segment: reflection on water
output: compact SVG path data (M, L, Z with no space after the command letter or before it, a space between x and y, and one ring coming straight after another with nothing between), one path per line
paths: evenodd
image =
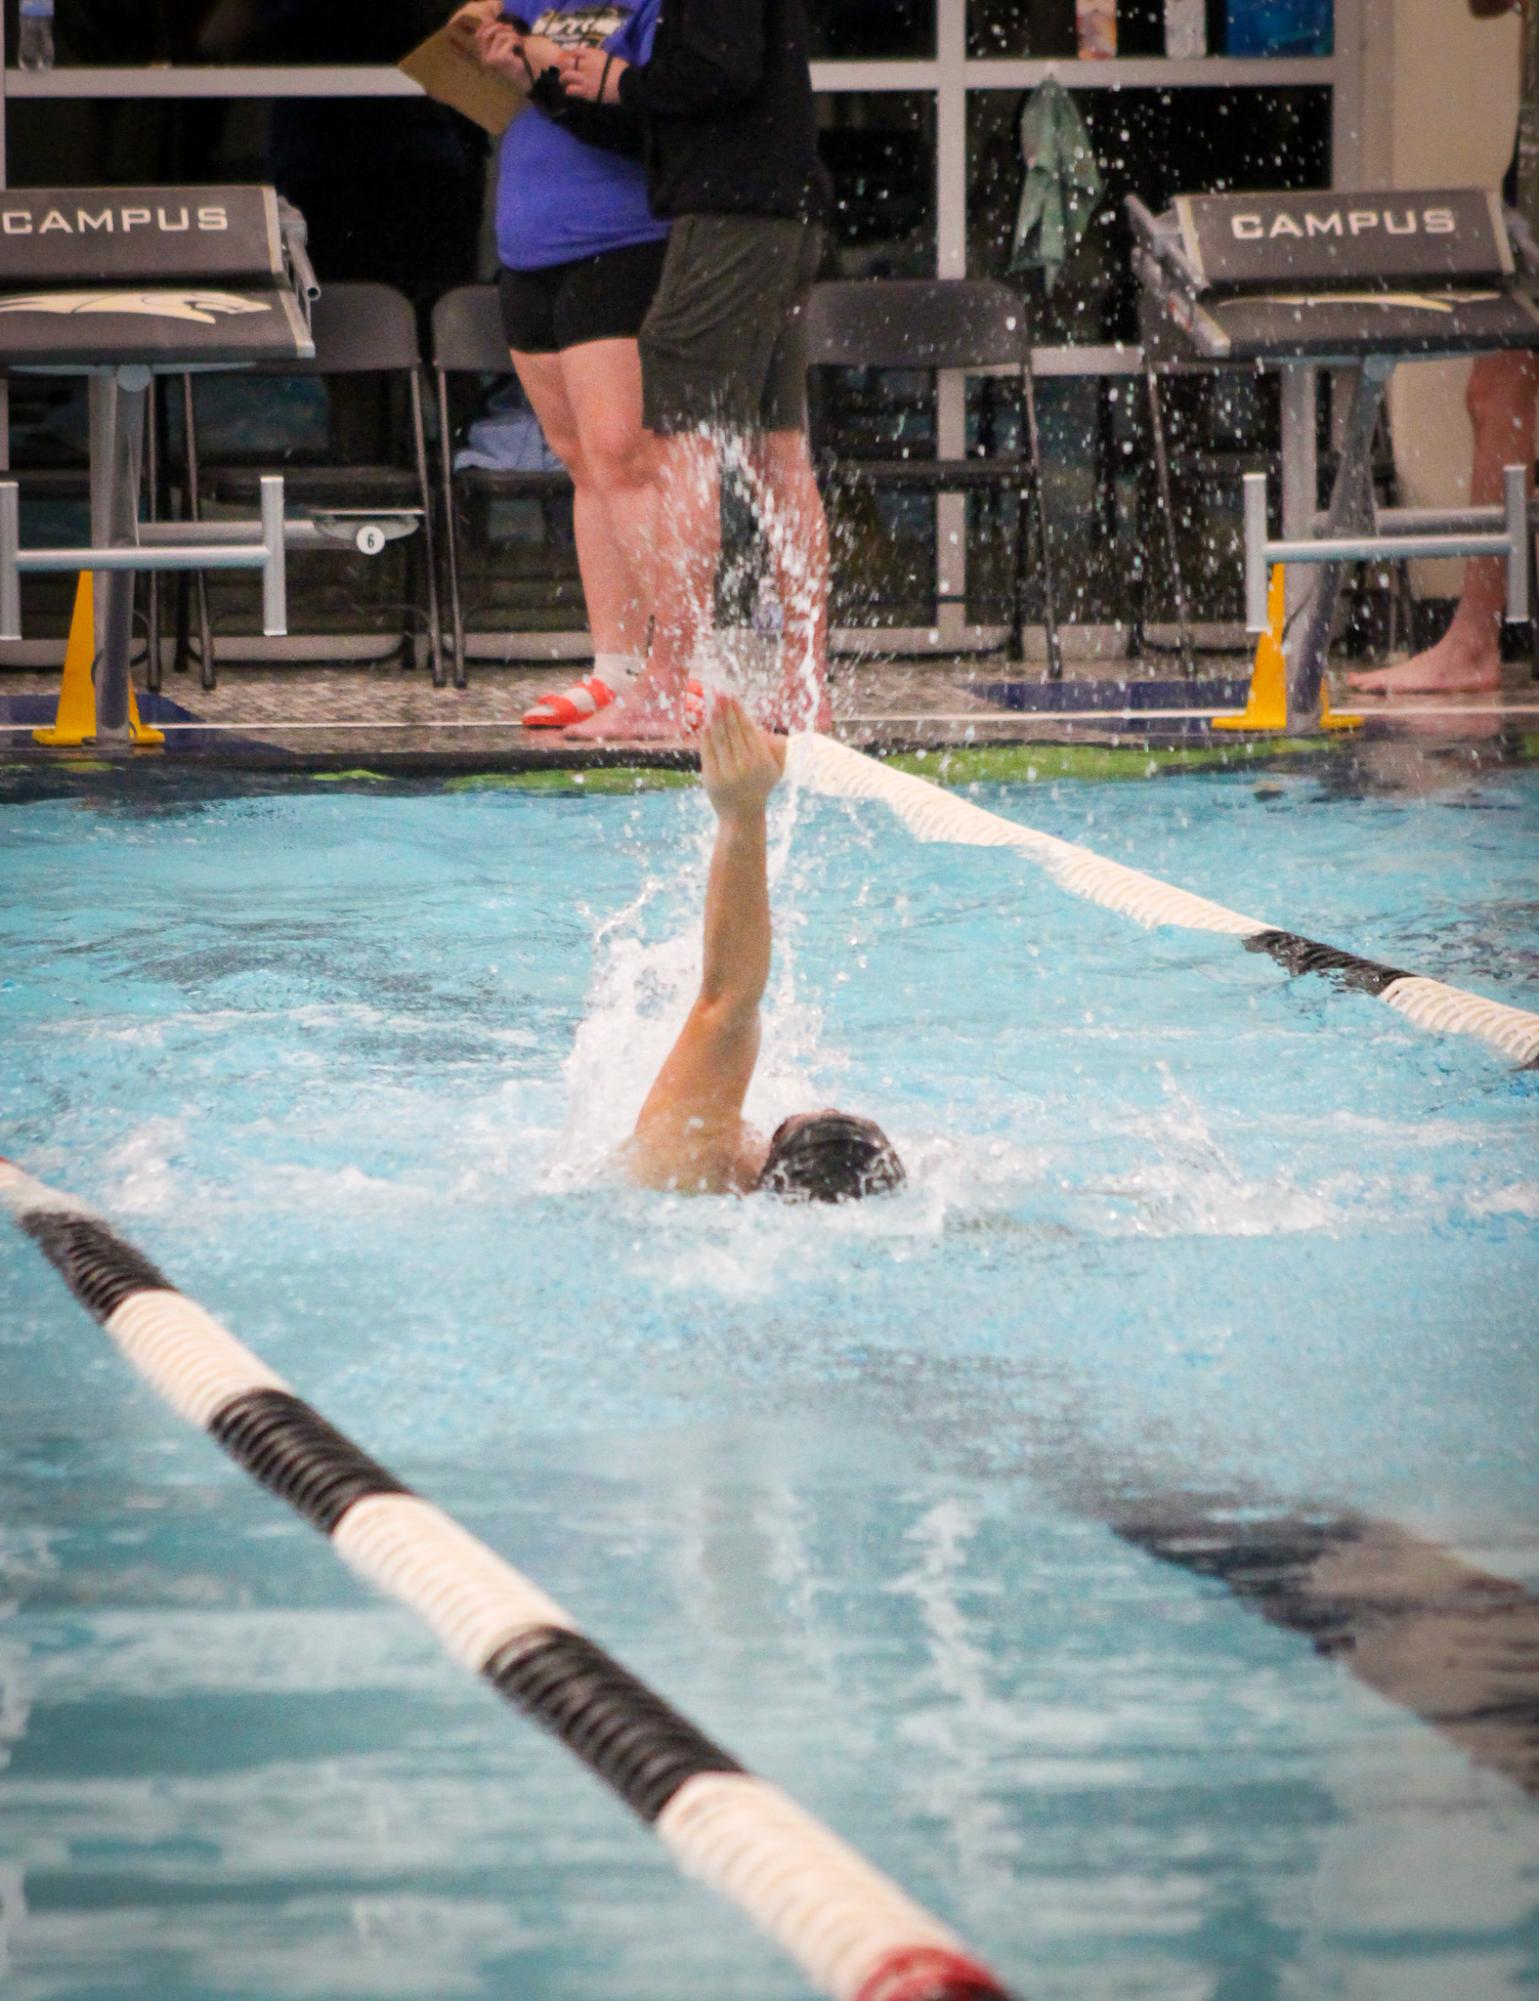
M1215 1959L1305 1980L1327 1967L1354 1992L1423 1991L1429 1958L1448 1981L1533 1948L1531 1871L1539 1862L1539 1830L1437 1738L1388 1704L1346 1701L1340 1668L1264 1621L1236 1616L1228 1593L1053 1505L1035 1477L985 1475L946 1444L910 1451L903 1414L879 1395L830 1422L813 1412L697 1433L592 1440L574 1452L521 1451L518 1493L495 1458L439 1469L422 1482L553 1587L639 1670L752 1765L789 1787L1046 1996L1184 1993L1210 1978ZM796 1983L733 1917L674 1879L657 1848L589 1779L441 1655L402 1613L361 1600L325 1547L233 1475L164 1508L131 1569L82 1561L102 1517L69 1524L72 1559L22 1616L33 1716L6 1785L9 1827L27 1829L26 1924L12 1924L18 1993L131 1992L154 1970L169 1994L796 1995ZM1400 1860L1396 1873L1375 1866L1360 1935L1350 1936L1338 1869L1384 1838ZM166 1604L160 1579L201 1575L207 1603ZM1010 1423L982 1422L979 1447L995 1468L1010 1451ZM1472 1853L1498 1865L1471 1902Z

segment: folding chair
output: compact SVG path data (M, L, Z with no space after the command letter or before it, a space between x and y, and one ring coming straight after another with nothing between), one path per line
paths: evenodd
M1035 510L1050 672L1056 680L1062 669L1042 487L1039 436L1026 309L1019 295L1001 283L985 280L879 280L829 281L814 287L806 316L810 365L851 369L1002 370L1019 403L1018 446L984 457L824 457L822 470L838 484L882 491L929 493L1015 492L1018 496L1011 580L1011 643L1013 658L1023 657L1028 548L1028 502Z
M513 373L495 285L458 287L440 298L432 314L433 366L436 392L451 634L451 664L455 687L466 686L466 621L462 589L457 496L461 489L483 495L518 495L539 500L549 536L552 502L571 494L571 480L565 470L500 470L483 467L454 472L454 426L450 406L450 378L456 375L509 376Z
M258 371L261 375L333 378L379 377L380 403L372 428L383 445L395 432L389 397L393 379L405 387L409 419L409 451L394 459L321 463L286 457L282 466L287 500L314 518L334 523L339 554L349 549L348 517L361 516L394 534L402 524L419 530L410 536L401 650L409 662L414 618L426 632L434 686L444 685L437 560L423 409L420 346L415 309L402 293L381 283L351 282L326 285L313 305L314 359ZM207 503L250 499L263 466L201 464L193 375L181 376L184 504L191 519L200 519ZM195 584L200 626L202 685L209 689L215 682L214 646L205 577L199 572Z

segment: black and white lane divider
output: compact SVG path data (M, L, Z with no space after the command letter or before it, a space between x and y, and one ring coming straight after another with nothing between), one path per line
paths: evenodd
M876 799L887 805L920 840L1012 848L1034 860L1066 890L1150 926L1171 926L1233 935L1252 950L1267 952L1291 974L1318 972L1380 999L1427 1031L1474 1034L1522 1067L1539 1066L1539 1014L1505 1005L1440 981L1405 972L1273 927L1074 844L989 812L917 776L895 771L827 736L808 733L793 738L787 766L795 780L828 796Z
M143 1377L178 1413L202 1429L250 1474L321 1530L354 1571L419 1614L451 1654L560 1739L656 1831L681 1870L731 1899L788 1952L818 1990L840 2001L1010 2001L1006 1992L954 1935L786 1795L751 1774L583 1634L559 1605L441 1511L416 1495L321 1417L280 1378L86 1207L0 1159L0 1200Z

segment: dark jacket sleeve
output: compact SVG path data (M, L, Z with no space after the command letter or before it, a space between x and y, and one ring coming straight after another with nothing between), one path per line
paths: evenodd
M644 148L644 120L639 112L619 105L600 105L568 95L562 88L558 71L553 67L544 71L529 91L530 100L560 126L582 142L625 157L641 158Z
M763 79L766 53L764 7L753 0L672 0L677 11L670 25L667 48L643 65L628 67L619 80L620 105L648 116L688 116L722 110L751 96Z

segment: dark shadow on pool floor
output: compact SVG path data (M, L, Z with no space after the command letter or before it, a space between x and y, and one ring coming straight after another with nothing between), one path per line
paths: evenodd
M1159 1560L1218 1582L1276 1626L1299 1634L1377 1693L1408 1710L1459 1746L1473 1762L1499 1772L1539 1798L1539 1602L1518 1584L1480 1569L1393 1522L1344 1513L1313 1518L1294 1512L1265 1517L1209 1513L1171 1496L1168 1514L1159 1508L1108 1522L1117 1535Z
M1023 1473L1066 1513L1103 1524L1120 1539L1156 1560L1210 1581L1274 1625L1308 1640L1316 1651L1450 1740L1474 1763L1500 1774L1539 1799L1539 1598L1514 1581L1481 1569L1441 1544L1394 1521L1323 1501L1283 1502L1236 1486L1203 1490L1171 1459L1121 1450L1116 1468L1107 1467L1095 1414L1080 1388L1055 1369L977 1360L950 1368L911 1356L865 1360L857 1397L921 1409L928 1444L965 1460L983 1458L991 1475ZM986 1441L976 1427L979 1406L1021 1414L1014 1432L994 1424Z

